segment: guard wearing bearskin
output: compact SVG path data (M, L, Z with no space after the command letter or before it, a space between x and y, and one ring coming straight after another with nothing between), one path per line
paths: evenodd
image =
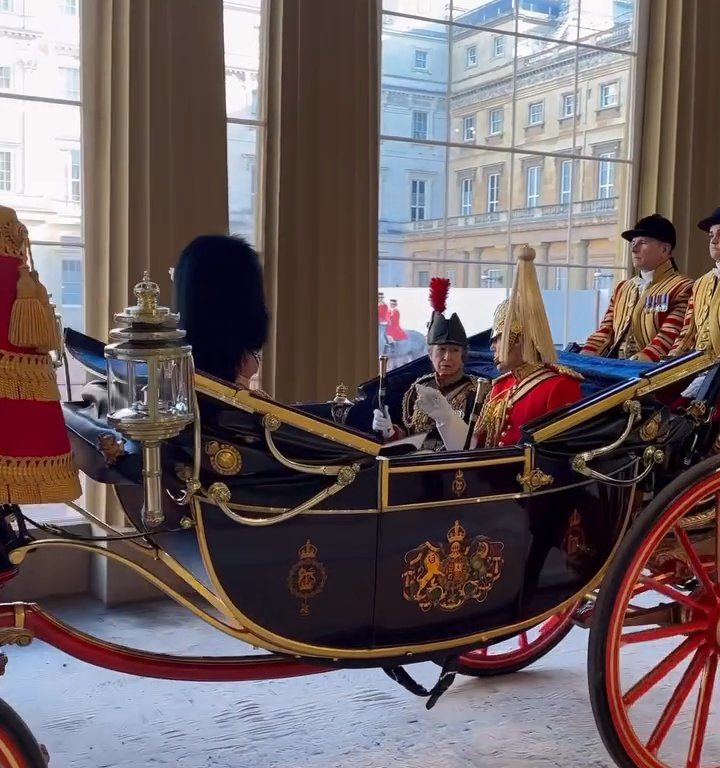
M526 245L521 252L510 298L502 303L495 312L491 342L495 362L501 375L493 381L491 390L485 400L469 447L495 447L514 444L520 440L522 426L532 419L563 406L578 401L582 396L580 384L582 377L570 369L556 364L557 359L534 265L535 251ZM467 443L467 426L454 416L441 400L424 388L420 394L419 405L432 414L439 424L439 430L448 449L460 449Z
M711 215L698 222L698 228L709 234L709 254L713 262L713 268L702 276L694 283L691 296L685 316L682 329L670 352L670 356L678 356L693 350L712 350L715 357L720 355L720 206Z
M657 213L639 220L635 227L622 233L623 238L631 242L633 264L639 270L639 274L618 284L614 291L600 328L589 337L581 350L581 354L621 358L656 362L669 353L680 333L692 289L692 281L680 274L671 255L676 243L676 232L672 223Z
M381 433L385 439L396 439L409 435L429 433L422 447L432 450L442 449L443 443L434 418L419 405L418 396L420 390L430 388L446 403L447 407L465 426L466 431L474 410L478 409L490 388L489 380L468 374L464 369L464 363L467 352L467 336L461 320L455 312L447 319L445 313L450 283L448 279L436 277L430 281L430 302L433 310L427 333L427 341L433 372L417 379L405 392L402 402L402 426L392 422L387 406L383 410L375 409L373 417L373 429Z
M18 220L14 210L0 205L0 424L0 505L59 503L74 500L80 496L81 491L60 406L60 396L50 351L59 348L59 339L53 311L46 290L40 282L32 261L27 229Z

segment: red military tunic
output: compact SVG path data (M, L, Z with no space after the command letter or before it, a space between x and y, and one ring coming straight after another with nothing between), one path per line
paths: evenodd
M535 418L581 399L582 395L580 384L582 377L573 371L561 366L528 363L497 378L483 407L475 432L478 447L499 447L519 442L523 425Z
M389 306L384 302L378 302L378 323L388 323Z
M394 341L401 341L408 338L407 333L400 327L400 313L398 309L394 308L389 308L387 318L388 324L386 330L386 335Z

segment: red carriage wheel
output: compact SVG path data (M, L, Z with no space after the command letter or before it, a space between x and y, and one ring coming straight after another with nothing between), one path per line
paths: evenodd
M714 457L683 475L662 492L638 517L621 545L602 584L591 627L588 663L590 694L594 715L606 748L621 768L716 768L720 763L720 701L713 707L713 694L720 650L720 548L718 542L717 510L720 505L720 461Z
M532 664L553 649L573 628L572 615L577 606L573 606L518 634L488 646L462 654L459 658L458 673L466 675L480 677L503 675L516 672Z
M46 768L49 762L47 755L47 751L38 744L29 728L16 712L5 702L0 699L0 768Z

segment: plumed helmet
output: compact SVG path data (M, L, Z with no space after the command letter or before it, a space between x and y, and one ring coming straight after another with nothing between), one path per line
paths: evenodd
M428 345L453 344L467 346L467 335L463 325L458 315L454 313L447 319L444 314L451 281L445 278L433 277L430 283L429 299L433 310L428 328L426 341Z

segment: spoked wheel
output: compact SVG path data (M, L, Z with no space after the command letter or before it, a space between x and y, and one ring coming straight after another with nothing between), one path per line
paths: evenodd
M46 768L49 763L47 751L38 744L29 728L16 712L4 701L0 699L0 768Z
M524 631L510 638L489 646L460 655L458 672L462 674L477 677L496 676L516 672L532 664L553 649L572 629L572 614L577 606L573 605L567 609Z
M592 622L589 649L589 683L593 712L604 743L618 765L624 768L718 768L720 761L720 701L712 702L720 649L720 548L718 542L717 510L720 505L720 461L715 457L690 470L663 491L638 517L622 544L601 587Z

